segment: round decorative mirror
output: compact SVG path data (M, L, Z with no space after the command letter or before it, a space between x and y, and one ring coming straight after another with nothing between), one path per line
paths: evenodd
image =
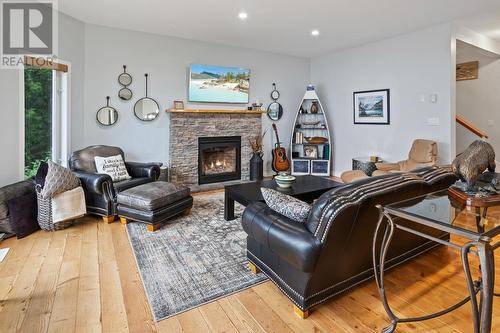
M126 87L132 83L132 78L130 74L126 72L126 65L123 65L123 73L122 73L118 76L118 80L119 84Z
M267 114L270 119L274 121L276 121L280 120L283 114L283 109L280 103L276 102L272 102L268 107L267 110Z
M143 121L150 121L155 120L159 113L159 107L158 103L154 100L147 97L145 97L138 100L135 104L134 109L134 113L137 118Z
M132 92L129 88L125 87L121 89L120 89L118 93L119 98L123 100L130 100L132 97Z
M267 110L267 114L269 118L273 121L277 121L280 120L283 114L283 108L281 104L276 101L280 98L280 94L276 87L276 83L273 83L273 89L270 95L272 100L273 98L273 102L268 106Z
M110 97L108 96L106 97L107 101L106 106L103 107L98 110L96 114L96 119L98 123L104 126L110 126L116 123L118 119L118 114L117 110L113 107L109 105L109 101Z
M271 99L273 99L275 101L279 99L280 95L279 91L276 89L276 85L277 84L273 83L273 90L270 95L271 95Z
M135 103L134 108L134 113L137 118L143 121L151 121L157 118L159 114L160 110L159 105L154 99L148 97L148 74L145 74L146 82L146 96L140 99Z

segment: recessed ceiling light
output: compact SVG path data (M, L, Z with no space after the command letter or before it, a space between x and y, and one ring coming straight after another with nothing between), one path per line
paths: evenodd
M312 29L311 34L313 36L318 36L319 34L319 30L315 30L317 29L313 30Z
M240 12L238 15L238 17L242 20L243 20L247 19L248 16L246 12Z

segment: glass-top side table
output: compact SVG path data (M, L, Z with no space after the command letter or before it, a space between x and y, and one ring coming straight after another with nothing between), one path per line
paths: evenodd
M376 282L382 303L391 321L390 325L381 331L385 333L394 332L398 323L402 323L427 320L443 315L457 309L468 302L471 304L474 332L479 333L491 332L493 296L500 296L494 293L494 279L495 275L494 252L500 245L499 239L494 237L500 235L500 222L493 220L483 224L484 219L480 218L473 223L456 219L457 212L462 210L463 206L457 205L455 200L448 195L448 190L440 191L385 206L377 205L380 213L373 240L373 264ZM448 246L461 252L462 265L465 273L469 295L459 302L441 311L421 317L405 318L398 318L391 309L386 297L384 283L384 268L386 256L392 238L396 229L399 229L420 236ZM418 225L422 225L463 237L468 240L464 245L434 237L399 223L402 219L414 222ZM477 280L473 281L469 263L469 253L475 254L479 257L481 277ZM479 305L475 296L480 292L480 300ZM381 243L376 242L382 234ZM376 245L380 244L380 249Z

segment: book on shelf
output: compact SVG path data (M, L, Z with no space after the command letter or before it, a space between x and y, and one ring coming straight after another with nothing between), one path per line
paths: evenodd
M302 132L298 131L296 131L295 134L295 143L300 144L302 144L304 140L304 136Z

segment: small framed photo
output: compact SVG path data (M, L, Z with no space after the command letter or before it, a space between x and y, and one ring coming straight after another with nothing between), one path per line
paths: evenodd
M373 124L386 125L390 124L390 89L381 89L379 90L361 91L353 93L354 124Z
M310 160L300 159L292 159L292 175L306 175L310 174Z
M177 110L184 110L184 105L183 101L174 101L174 109Z
M304 157L311 158L318 158L318 146L314 145L304 145L303 148Z

